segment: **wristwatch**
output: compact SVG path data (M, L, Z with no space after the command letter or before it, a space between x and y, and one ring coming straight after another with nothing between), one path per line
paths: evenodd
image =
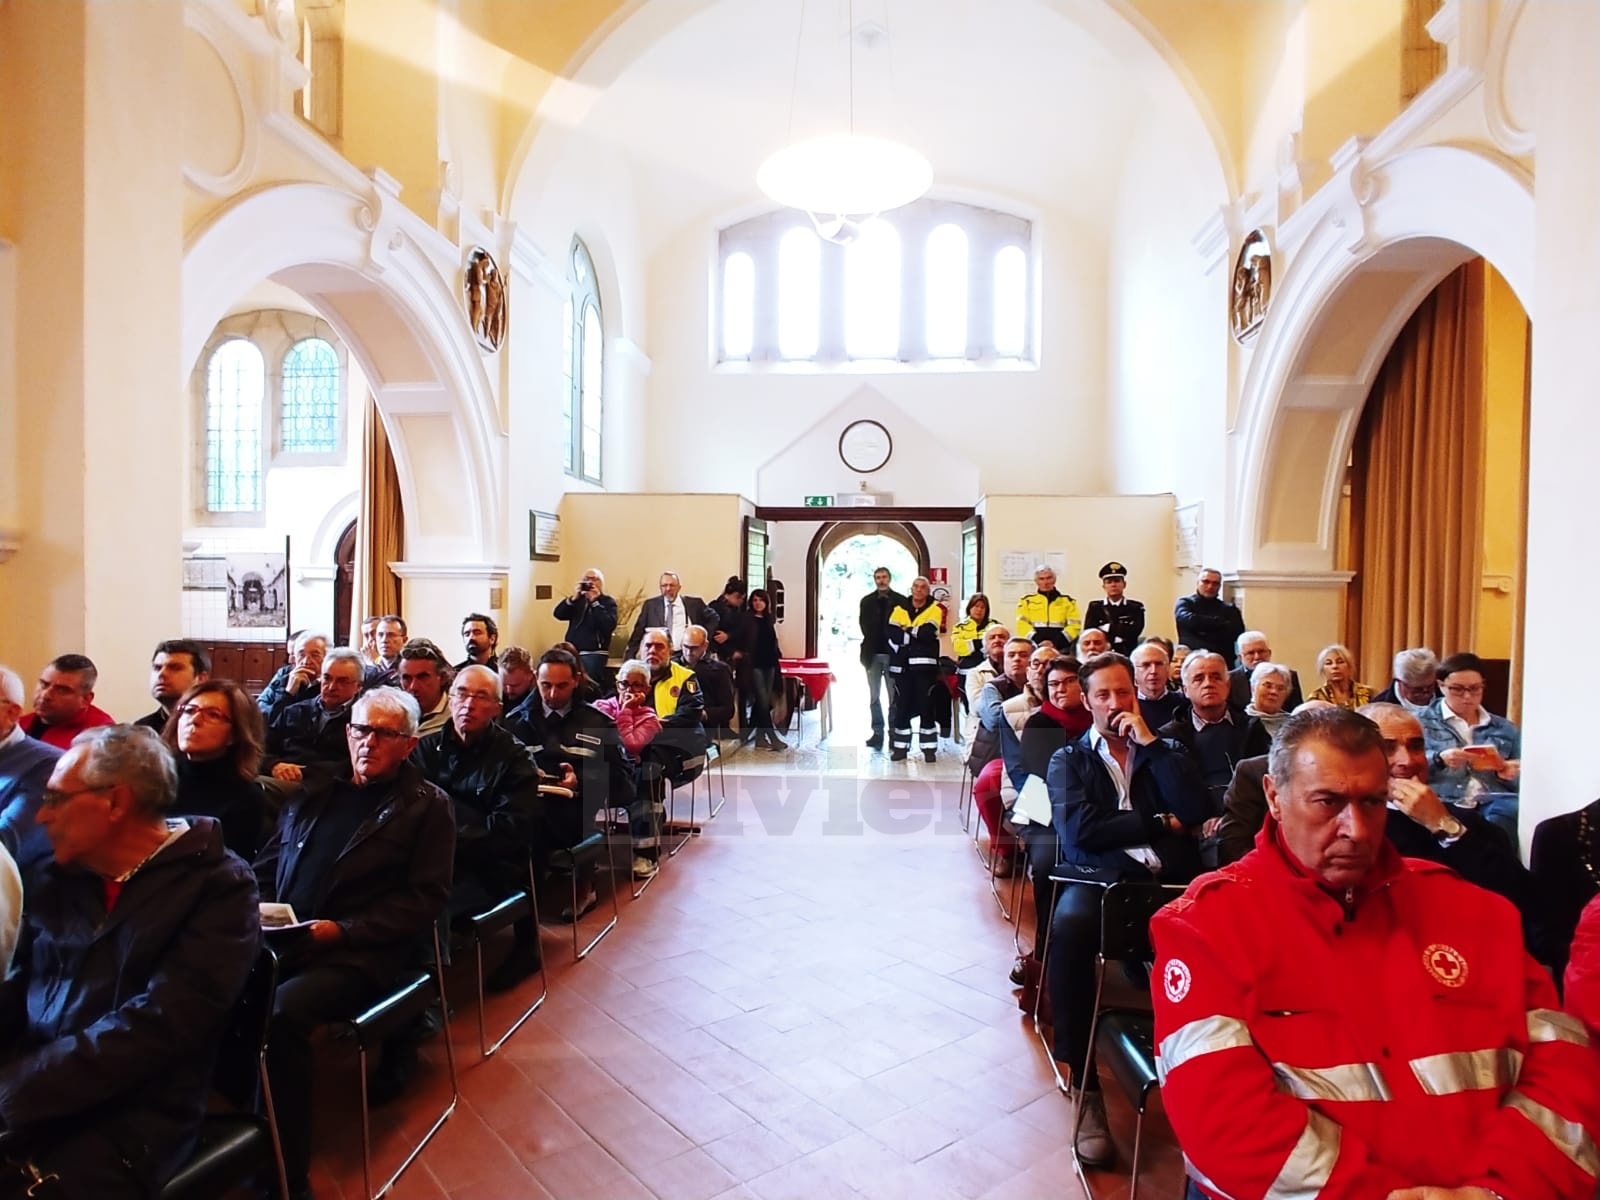
M1447 813L1436 829L1431 832L1436 840L1443 842L1453 841L1464 835L1467 830L1465 825L1455 818Z

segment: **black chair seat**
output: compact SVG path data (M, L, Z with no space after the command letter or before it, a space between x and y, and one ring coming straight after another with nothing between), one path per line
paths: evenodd
M1108 1066L1124 1091L1136 1099L1139 1111L1143 1111L1150 1091L1158 1086L1154 1018L1150 1014L1130 1011L1112 1010L1101 1012L1096 1033L1096 1047L1100 1060Z
M160 1200L213 1200L237 1184L242 1175L241 1163L252 1161L263 1171L271 1167L274 1159L273 1142L265 1121L249 1114L208 1115L202 1122L193 1156L167 1183L160 1192Z
M404 1028L427 1009L437 998L437 989L431 973L419 971L409 976L394 991L359 1015L345 1023L361 1046L369 1048Z
M470 928L477 939L482 940L526 917L532 911L528 892L518 891L486 911L470 917Z
M606 834L598 831L584 838L574 846L552 851L549 857L550 864L557 869L570 869L580 861L594 857L604 849L606 844Z

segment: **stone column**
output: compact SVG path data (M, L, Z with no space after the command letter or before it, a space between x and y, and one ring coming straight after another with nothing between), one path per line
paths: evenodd
M1269 637L1274 659L1297 671L1306 696L1320 684L1316 658L1321 649L1341 636L1345 600L1351 571L1267 571L1243 570L1227 576L1232 600L1239 606L1247 629L1264 631ZM1363 680L1380 689L1387 681Z

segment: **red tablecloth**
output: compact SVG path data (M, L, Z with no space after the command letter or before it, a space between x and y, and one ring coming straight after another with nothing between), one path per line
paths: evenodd
M813 703L820 703L835 678L828 663L824 660L816 659L780 659L780 671L784 676L800 680L804 684Z

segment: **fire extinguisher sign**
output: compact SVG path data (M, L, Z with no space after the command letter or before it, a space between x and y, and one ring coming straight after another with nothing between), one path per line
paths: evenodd
M937 587L943 585L948 587L949 579L949 567L930 567L928 576L930 585Z

